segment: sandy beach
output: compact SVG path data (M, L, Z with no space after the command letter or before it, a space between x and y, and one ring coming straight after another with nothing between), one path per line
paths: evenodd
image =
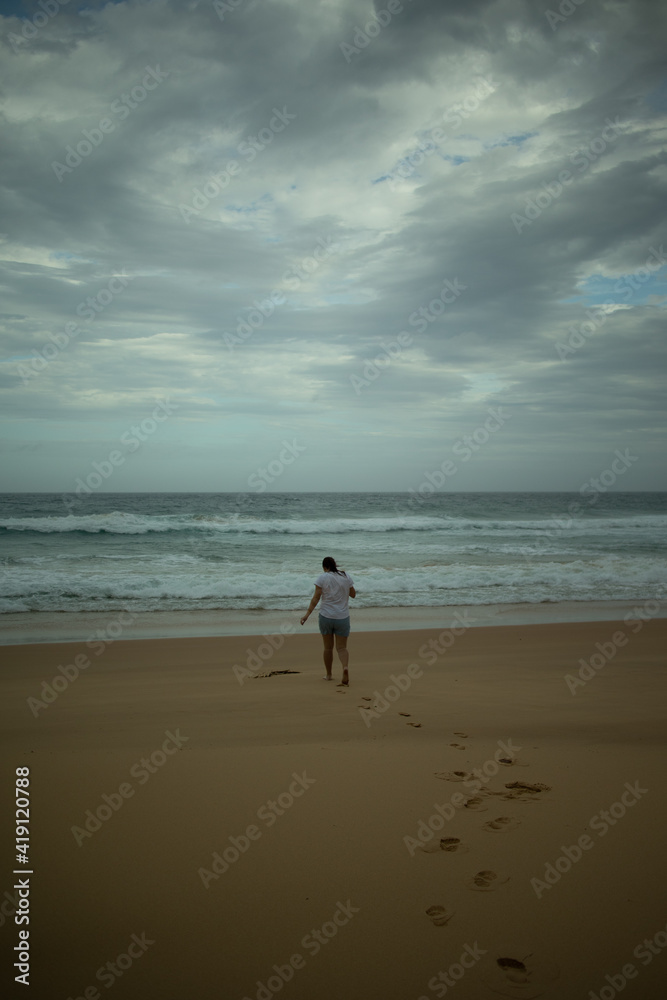
M275 650L260 636L125 640L92 648L83 643L6 646L2 680L3 786L11 807L4 811L2 843L14 844L14 769L30 768L29 924L30 988L12 982L12 950L19 940L12 909L18 902L7 850L0 917L4 980L12 995L46 998L155 998L212 1000L337 998L530 997L658 1000L664 996L667 911L664 902L664 678L667 620L642 622L608 621L352 633L349 690L323 681L319 636L312 630L274 640Z

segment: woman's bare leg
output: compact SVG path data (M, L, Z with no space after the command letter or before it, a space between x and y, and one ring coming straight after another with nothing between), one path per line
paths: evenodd
M322 637L324 646L323 657L327 678L332 677L333 650L334 642L334 635L323 635Z
M341 636L336 636L336 649L343 671L342 684L347 685L349 684L348 664L349 664L349 654L347 648L347 637Z

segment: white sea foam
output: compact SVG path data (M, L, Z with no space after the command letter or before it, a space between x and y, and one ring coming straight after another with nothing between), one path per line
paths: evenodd
M76 563L66 570L25 563L0 581L0 609L7 611L34 609L93 610L131 605L140 609L215 608L262 608L301 607L312 592L314 573L229 565L224 573L195 560L164 556L135 564L130 574L124 561L112 566L78 568ZM353 571L360 606L435 606L443 604L529 603L566 600L629 599L636 595L650 596L657 586L667 586L667 574L659 559L608 555L589 560L498 563L490 570L488 563L398 567L368 567Z
M91 497L79 512L65 513L60 495L0 499L0 535L3 551L0 578L0 611L75 611L236 609L295 610L306 606L324 555L333 555L354 577L359 597L351 607L482 605L652 598L667 587L667 519L664 497L602 498L575 518L562 514L576 495L440 495L411 510L404 495L269 495L240 498L235 495L150 495Z
M65 532L128 534L144 534L154 532L215 532L229 534L312 534L379 533L401 531L430 532L469 532L534 534L546 538L582 532L612 531L629 529L664 530L667 526L667 515L637 515L627 518L571 518L560 515L539 519L469 519L464 517L430 516L408 513L393 517L353 517L309 519L261 518L238 514L223 515L142 515L119 511L104 514L11 518L0 519L0 529L7 531L48 533Z

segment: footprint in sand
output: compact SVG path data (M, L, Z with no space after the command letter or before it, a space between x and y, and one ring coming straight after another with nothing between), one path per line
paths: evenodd
M452 837L448 837L430 842L421 848L425 853L436 853L442 851L450 853L467 853L468 847L461 842L459 838Z
M405 725L411 726L415 728L421 728L423 724L419 723L409 722Z
M552 962L530 954L521 959L510 957L501 957L496 959L495 966L482 975L483 982L493 991L504 996L525 998L531 1000L540 996L546 992L550 985L559 975L558 967Z
M428 908L426 912L432 922L436 926L445 926L454 915L452 911L441 905L435 905Z
M484 824L482 828L489 832L500 832L512 829L519 825L520 821L514 818L505 816L501 816Z
M465 746L457 743L450 743L449 746L460 750L465 750L466 748Z
M528 766L528 764L517 760L513 758L506 757L502 758L496 758L498 763L504 766Z
M536 801L536 797L542 792L551 790L551 786L541 783L531 783L516 781L510 783L506 783L505 787L508 791L494 794L500 795L503 799L510 800Z
M543 783L531 783L516 781L510 783L506 783L505 787L509 789L517 789L523 792L536 793L551 790L551 787Z
M441 838L439 843L442 850L452 851L456 851L460 847L461 841L457 838Z
M488 807L484 800L481 796L477 795L470 798L463 804L464 808L479 811L485 811Z
M397 713L401 716L408 717L410 717L411 713L403 712L401 712Z
M491 870L481 870L471 877L467 879L465 883L468 888L477 891L484 891L486 892L493 891L503 884L509 882L509 876L503 876Z
M457 771L448 771L444 772L433 772L438 779L455 782L461 782L470 780L473 776L471 772Z
M361 696L362 700L370 702L371 700L372 702L372 697L368 696Z
M454 732L454 735L461 738L468 738L468 734L463 732Z
M512 983L523 984L528 982L528 969L523 961L507 957L497 959L497 965L501 970L507 980Z

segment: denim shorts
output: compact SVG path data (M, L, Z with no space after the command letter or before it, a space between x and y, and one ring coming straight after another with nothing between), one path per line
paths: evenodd
M319 627L321 635L334 635L344 637L348 637L350 633L350 617L339 619L331 619L319 614Z

